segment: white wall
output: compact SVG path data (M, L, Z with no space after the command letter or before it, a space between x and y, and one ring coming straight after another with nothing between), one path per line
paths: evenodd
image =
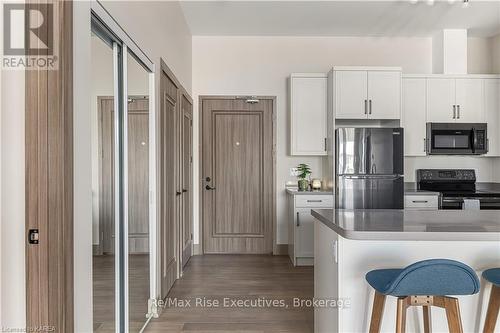
M287 138L288 134L287 117L287 78L291 72L326 72L334 65L375 65L402 66L405 73L432 73L432 38L353 38L331 37L208 37L194 36L193 41L193 96L195 105L194 128L198 128L198 95L268 95L277 97L277 188L278 192L277 205L278 224L277 239L278 244L284 244L288 242L287 236L285 183L290 180L295 181L294 177L289 177L289 169L302 162L309 163L313 171L313 175L322 176L322 159L318 157L292 157L287 155ZM199 201L198 184L195 183L194 214L195 218L194 237L195 243L199 243L198 205ZM205 175L198 175L198 147L194 149L194 179L198 180ZM196 130L194 142L198 142Z
M25 154L24 92L25 75L24 71L3 71L1 75L1 136L0 140L1 146L1 168L0 253L0 288L1 292L0 307L0 327L21 328L25 327L26 321L25 315L26 311L25 274L25 189Z
M415 182L415 173L416 169L427 168L454 168L475 169L476 171L477 181L482 182L493 182L498 181L500 174L500 169L496 168L495 167L496 158L484 157L462 156L430 156L426 157L405 157L405 182Z
M74 6L74 89L75 93L74 106L75 186L75 286L75 318L75 332L92 332L92 282L91 277L92 257L92 185L91 163L92 159L91 102L92 91L91 80L91 41L90 18L90 1L75 1ZM191 36L178 2L123 1L103 2L107 10L155 64L156 74L155 91L159 91L160 57L164 59L187 90L191 92Z
M468 74L485 74L492 73L492 61L493 63L492 55L492 43L490 38L473 38L469 37L467 41L468 45L467 52L467 62Z
M500 74L500 34L499 34L489 39L491 40L492 58L492 72L498 74Z

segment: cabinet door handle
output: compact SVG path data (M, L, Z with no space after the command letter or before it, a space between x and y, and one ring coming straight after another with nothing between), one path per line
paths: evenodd
M424 143L424 150L422 151L427 152L427 142L426 138L423 139Z
M371 116L372 112L372 101L370 98L369 103L369 113Z
M363 113L368 114L368 102L366 98L364 101L364 104L365 112Z
M307 200L307 202L312 203L320 203L323 201L321 200Z
M324 138L324 149L326 153L327 150L327 138Z
M413 203L428 203L428 200L412 200Z
M298 211L296 214L297 218L296 216L296 226L299 227L300 226L299 213Z
M453 105L453 119L456 119L456 105Z
M460 105L457 105L457 119L460 119Z

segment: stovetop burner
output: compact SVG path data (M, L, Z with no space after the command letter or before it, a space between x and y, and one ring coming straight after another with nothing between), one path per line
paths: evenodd
M465 199L477 199L480 203L480 209L500 209L500 191L491 191L483 189L476 189L476 179L475 170L447 169L419 169L417 172L417 188L421 190L435 191L441 193L440 205L439 209L465 209Z

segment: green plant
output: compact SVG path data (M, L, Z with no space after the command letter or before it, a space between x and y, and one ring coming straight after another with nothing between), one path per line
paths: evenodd
M311 173L311 168L306 164L302 164L304 163L297 165L297 169L299 173L297 177L300 179L305 180L312 172Z

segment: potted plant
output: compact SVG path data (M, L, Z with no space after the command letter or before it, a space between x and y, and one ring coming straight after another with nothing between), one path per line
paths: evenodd
M312 173L310 167L306 164L302 164L297 165L298 175L298 190L301 191L307 191L309 186L309 182L307 178Z

